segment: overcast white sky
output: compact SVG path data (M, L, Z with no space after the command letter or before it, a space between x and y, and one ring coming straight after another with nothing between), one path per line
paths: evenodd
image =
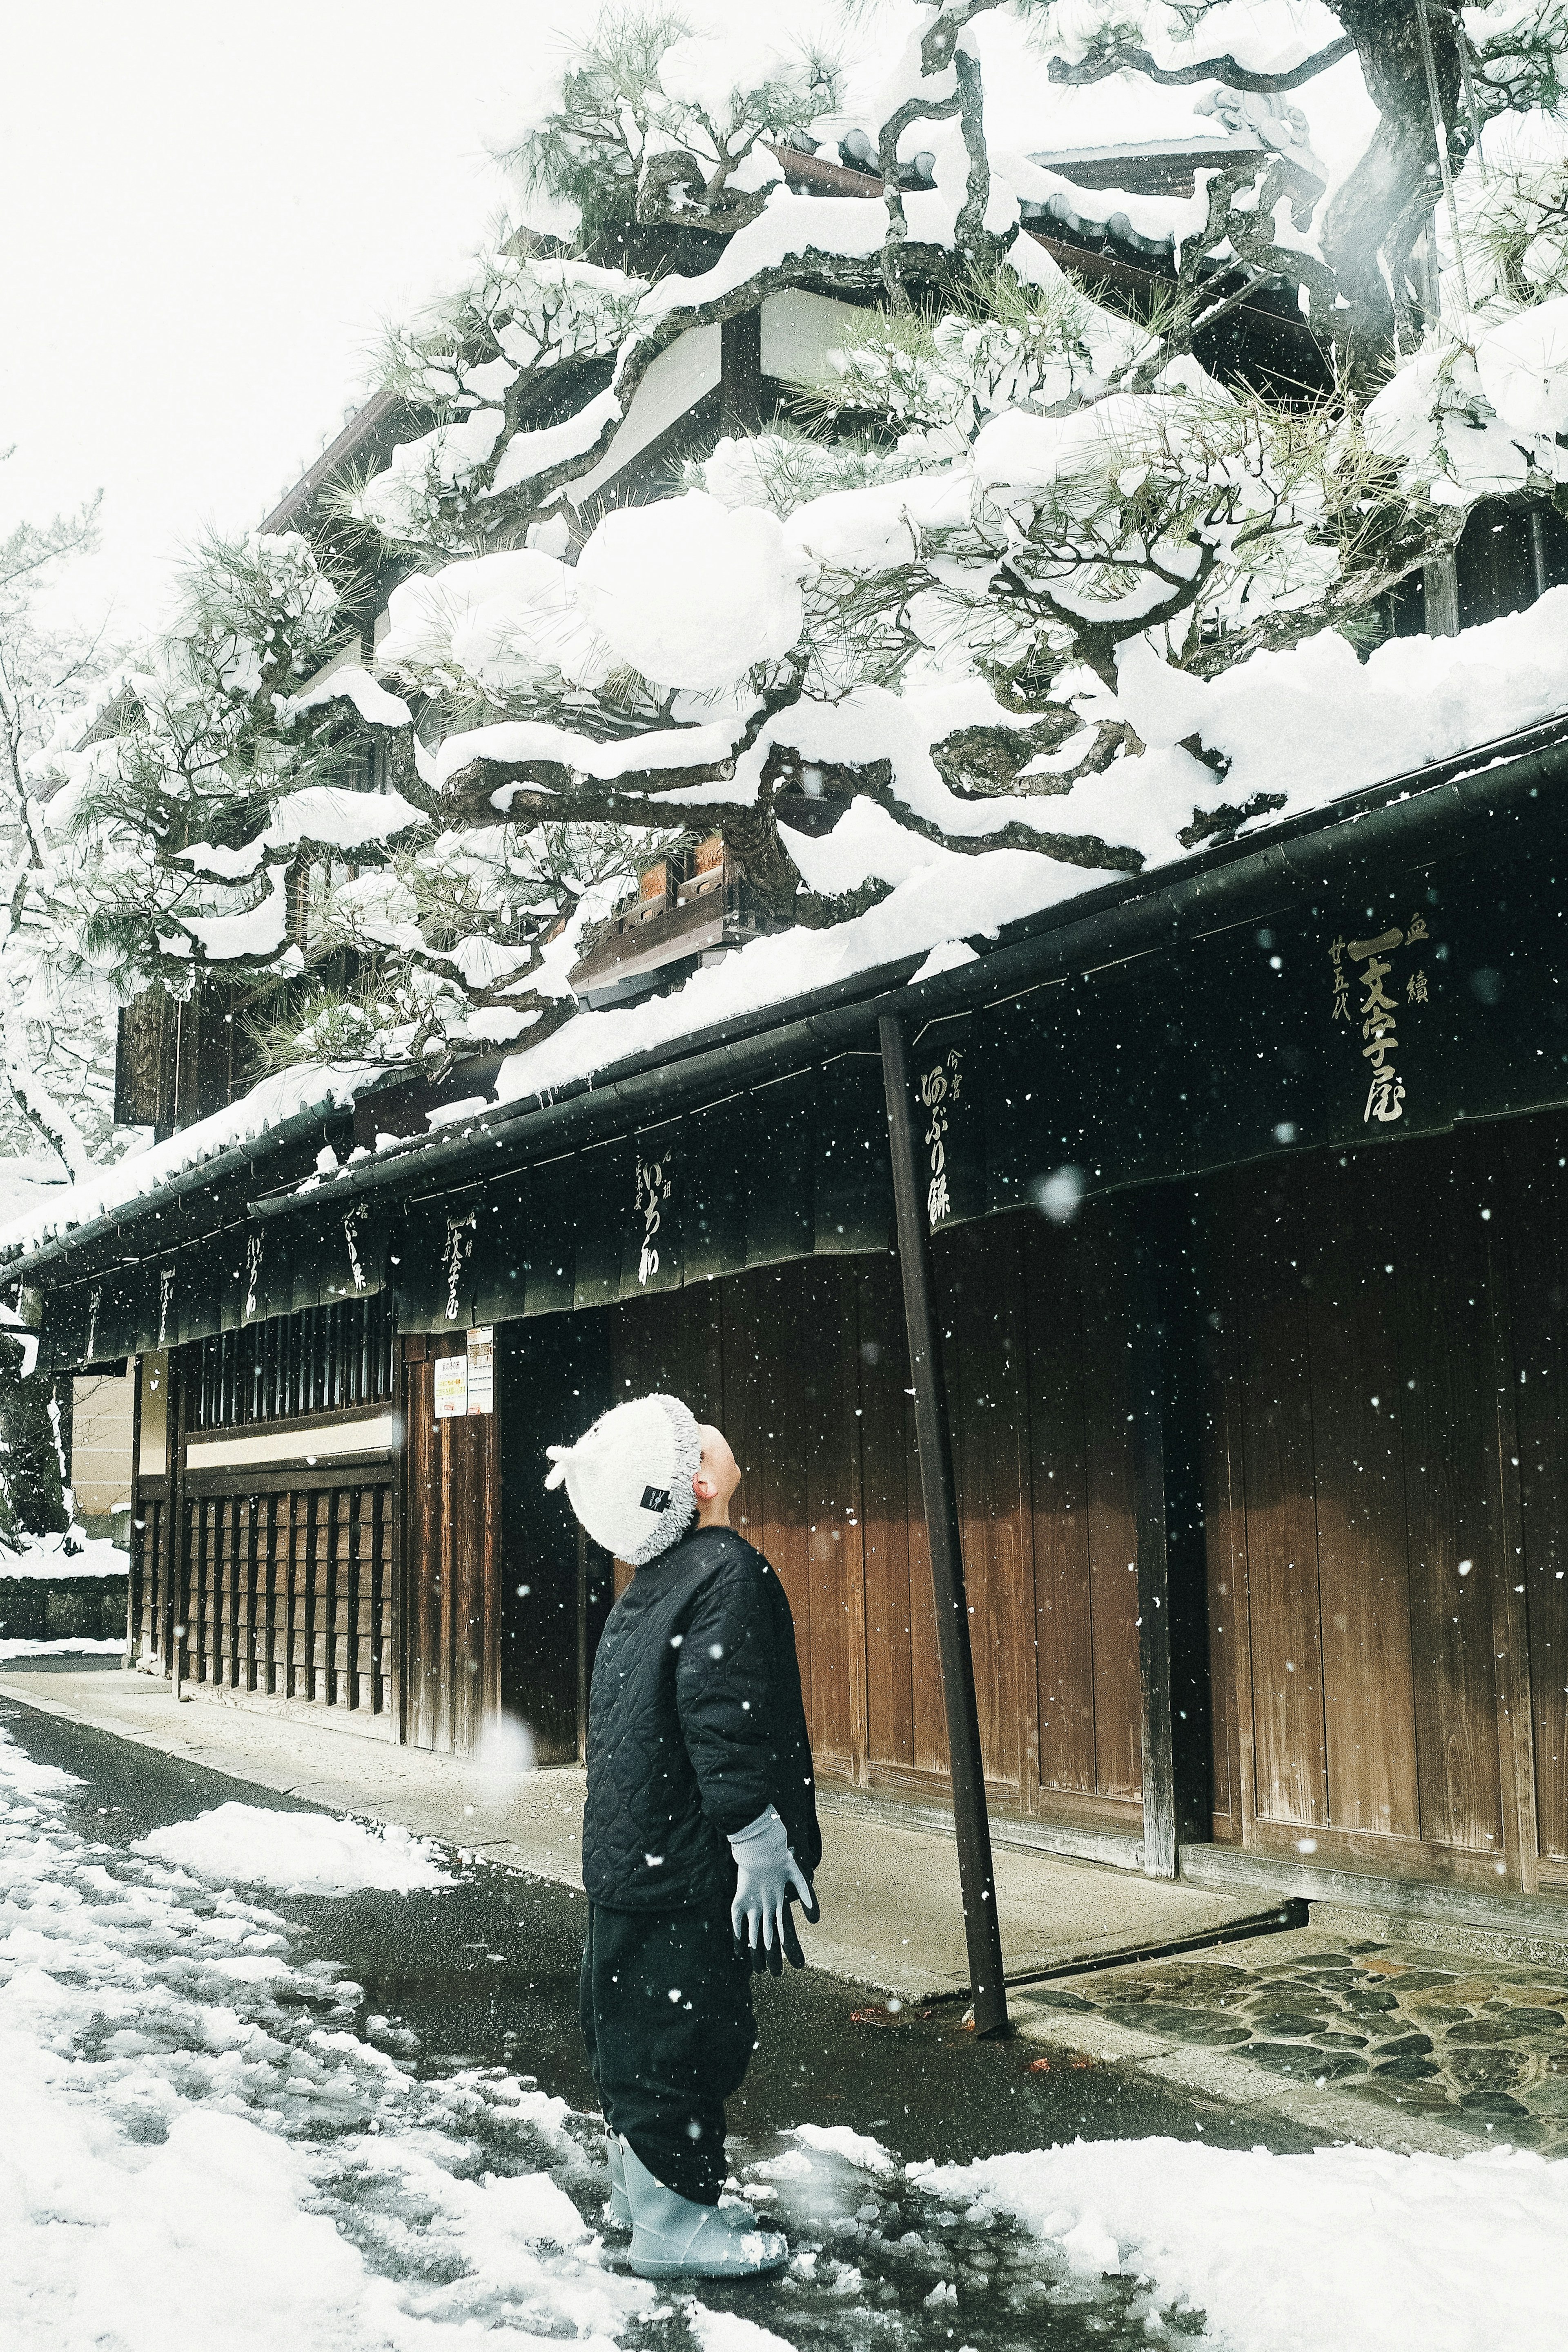
M559 60L564 32L597 18L601 0L129 0L13 1L0 73L0 530L23 515L40 518L104 489L103 552L76 577L70 603L125 636L156 621L168 598L172 565L209 524L232 530L259 522L366 392L378 328L458 277L507 194L486 154L486 138L527 118L528 96ZM877 81L913 12L896 0L870 0L854 12L851 46ZM1365 100L1327 86L1313 116L1320 149L1357 151L1367 131ZM1019 56L989 78L998 115L1026 95L1029 123L1006 121L1003 135L1027 144L1042 93ZM773 0L768 21L821 27L838 14L828 0ZM724 25L756 0L687 0L686 14ZM997 25L987 38L1018 43L1019 32Z
M169 560L208 522L233 528L256 522L315 455L363 391L378 321L424 298L477 245L505 191L482 146L500 86L526 87L541 32L591 10L574 0L54 0L9 12L0 86L0 445L16 452L0 469L0 528L104 490L104 551L78 590L89 607L113 600L120 629L152 620L166 593Z

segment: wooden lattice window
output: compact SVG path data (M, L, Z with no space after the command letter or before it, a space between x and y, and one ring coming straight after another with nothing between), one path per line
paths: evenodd
M395 1385L395 1309L390 1292L307 1309L214 1336L200 1343L201 1361L190 1426L208 1432L375 1403L392 1398Z

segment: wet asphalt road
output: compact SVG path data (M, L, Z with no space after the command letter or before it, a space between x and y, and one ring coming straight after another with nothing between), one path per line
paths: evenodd
M843 2124L876 2137L906 2162L931 2157L944 2162L1068 2141L1159 2135L1284 2152L1314 2145L1314 2136L1127 2074L1026 2041L976 2043L956 2005L884 2022L856 2021L857 2010L885 2019L880 1994L810 1969L756 1980L761 2049L728 2112L730 2133L755 2148L800 2122ZM576 2026L576 1987L584 1899L561 1885L478 1863L452 1888L402 1895L374 1892L329 1900L266 1894L267 1904L308 1938L312 1957L334 1964L365 1989L358 2029L421 2072L502 2063L589 2113L597 2106ZM89 1836L123 1843L231 1800L282 1810L315 1810L291 1799L0 1697L0 1723L36 1759L63 1768L84 1783L70 1801L74 1824Z

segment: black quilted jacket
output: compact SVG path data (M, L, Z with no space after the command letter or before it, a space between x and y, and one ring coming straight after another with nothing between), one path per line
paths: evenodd
M591 1900L612 1909L658 1911L726 1908L733 1897L736 1874L727 1838L773 1803L784 1822L795 1858L810 1876L821 1857L811 1765L790 1609L780 1581L759 1553L731 1529L700 1529L638 1571L610 1613L593 1667L587 1752L587 1801L582 1853L584 1884Z

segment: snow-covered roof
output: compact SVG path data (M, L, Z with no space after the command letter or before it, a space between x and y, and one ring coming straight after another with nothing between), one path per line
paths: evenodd
M1507 755L1506 738L1568 715L1568 586L1552 591L1531 609L1445 639L1393 638L1362 662L1345 639L1326 631L1286 652L1260 654L1209 682L1175 673L1155 660L1124 662L1119 689L1100 712L1133 726L1146 750L1043 800L1017 796L1017 818L1040 835L1040 846L955 848L907 831L875 800L858 797L828 835L789 835L788 845L812 887L843 891L880 879L888 895L862 914L827 929L796 928L755 940L664 994L626 1008L580 1013L540 1042L505 1057L486 1100L461 1105L465 1117L600 1081L633 1058L678 1054L706 1034L895 967L917 983L972 959L1005 927L1061 907L1128 874L1052 854L1051 834L1100 837L1135 851L1144 863L1135 887L1153 887L1188 863L1202 845L1188 832L1196 796L1216 809L1260 811L1237 827L1246 842L1378 785L1473 752L1479 768ZM369 1065L308 1066L271 1077L229 1108L75 1186L58 1188L0 1228L0 1255L13 1261L112 1214L131 1219L169 1184L310 1114L340 1111L388 1076ZM865 692L818 715L821 758L904 757L912 797L922 791L949 828L963 813L997 807L955 797L929 764L928 731L904 697ZM1229 766L1221 782L1183 745L1194 736ZM384 1136L375 1153L404 1154L409 1143ZM432 1118L433 1135L450 1129L451 1112Z
M384 1070L360 1065L300 1065L271 1076L224 1109L73 1184L54 1186L0 1228L0 1253L11 1255L33 1249L121 1211L131 1214L161 1194L171 1183L235 1150L267 1142L287 1126L309 1115L326 1115L350 1108L361 1092L386 1078Z
M36 1157L0 1158L0 1227L27 1216L42 1200L61 1195L71 1188L62 1162Z

